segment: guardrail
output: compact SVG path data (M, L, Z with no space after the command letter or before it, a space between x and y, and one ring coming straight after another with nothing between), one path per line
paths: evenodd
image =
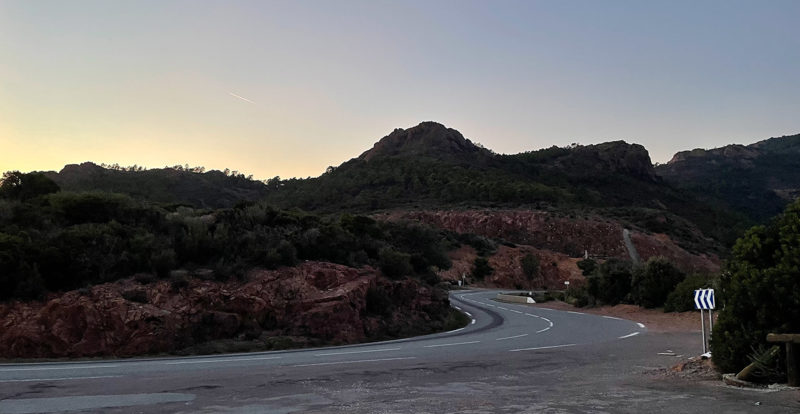
M504 294L498 294L496 298L499 301L513 303L527 303L525 304L536 303L534 299L528 296L524 296Z

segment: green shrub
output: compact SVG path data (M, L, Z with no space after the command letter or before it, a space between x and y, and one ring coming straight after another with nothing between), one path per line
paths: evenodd
M597 262L592 259L585 259L577 262L577 266L582 272L583 276L589 276L593 274L597 266Z
M472 277L478 280L483 280L487 276L491 275L494 270L489 264L487 259L483 257L477 257L473 263L473 268L471 273Z
M540 263L538 258L529 252L520 259L520 265L522 269L523 273L529 281L533 281L537 277L539 273L539 267Z
M565 292L564 296L565 296L564 300L565 302L577 307L585 307L589 305L591 301L591 299L588 293L586 285L583 284L579 285L571 285Z
M713 280L711 276L703 274L693 274L687 276L685 279L676 285L672 292L668 295L664 305L664 312L683 312L695 309L694 298L694 291L698 289L709 288L713 287Z
M769 333L800 333L800 244L800 201L796 201L788 207L784 213L774 219L766 226L757 226L750 229L734 245L732 257L720 279L720 291L716 292L717 308L721 308L718 321L714 328L711 344L714 363L724 372L736 372L748 364L748 355L753 349L767 345L765 336Z
M600 303L608 305L615 305L625 300L630 293L631 287L631 266L630 262L612 258L598 266L592 275L587 278L587 290L590 300L590 304L595 304Z
M169 272L176 267L177 263L176 258L176 254L172 248L166 248L152 254L150 261L152 270L159 278L165 278L169 276Z
M411 256L410 254L399 252L391 248L387 247L380 250L379 257L379 265L382 272L388 277L395 279L411 274L413 270L413 268L410 262Z
M653 308L663 306L669 294L674 290L675 286L685 278L685 274L676 267L664 257L651 257L644 265L635 269L632 275L631 298L633 303L646 308Z

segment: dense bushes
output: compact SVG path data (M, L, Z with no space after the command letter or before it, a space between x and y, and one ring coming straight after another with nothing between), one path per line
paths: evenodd
M520 265L523 273L529 281L533 281L539 274L539 267L540 263L538 257L530 253L528 253L520 259Z
M483 280L487 276L492 274L494 270L489 264L487 259L483 257L478 257L474 260L471 275L474 279L479 280Z
M617 259L611 259L597 266L594 273L587 279L587 293L593 303L599 303L611 305L615 305L625 300L630 293L631 285L631 272L632 268L630 263Z
M711 276L703 274L693 274L687 276L683 281L677 284L672 292L670 292L664 304L664 312L680 312L689 311L695 309L694 299L694 291L700 289L710 288L714 287L715 281Z
M579 305L615 305L619 303L630 303L649 308L659 307L664 305L668 297L685 278L685 274L663 257L652 257L644 265L634 266L629 262L618 259L611 259L599 264L591 260L583 260L577 263L587 277L586 289L572 290L571 294L575 299L575 303Z
M450 262L446 254L450 235L416 224L378 222L368 217L347 215L320 216L297 211L280 211L263 204L245 203L231 209L199 210L185 207L167 208L149 204L118 194L66 192L42 195L26 200L0 200L0 300L34 298L46 292L78 288L89 284L105 282L143 272L165 279L174 268L211 268L218 279L243 275L246 269L255 266L274 267L295 265L299 260L322 260L353 266L371 265L394 278L415 275L433 283L432 268L449 268Z
M631 302L646 308L651 308L663 306L668 296L685 277L685 274L678 269L670 262L666 259L662 257L653 257L646 262L644 266L639 267L634 270L631 281Z
M748 363L747 355L754 349L766 345L766 334L771 333L800 333L800 244L800 200L788 206L784 213L765 226L756 226L749 230L734 246L732 258L721 278L718 305L723 304L712 338L711 347L715 364L724 372L736 372Z

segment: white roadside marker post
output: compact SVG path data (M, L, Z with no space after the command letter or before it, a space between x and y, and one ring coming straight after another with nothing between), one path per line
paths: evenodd
M709 345L711 333L713 329L713 310L715 307L714 289L700 289L694 291L694 298L695 308L700 310L703 347L703 354L710 352ZM709 326L708 335L706 331L705 316L702 310L708 310Z

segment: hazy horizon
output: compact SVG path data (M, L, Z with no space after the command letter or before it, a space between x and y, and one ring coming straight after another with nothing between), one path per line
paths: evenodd
M357 1L328 2L56 1L2 1L0 11L0 170L59 170L66 164L90 162L159 168L179 164L202 165L209 169L235 169L258 178L315 176L371 148L373 143L396 128L408 128L428 120L439 122L499 153L515 153L548 147L621 140L646 146L653 162L666 163L677 151L742 144L800 132L800 35L793 22L800 13L800 2L686 1L659 3L624 1L595 2Z

